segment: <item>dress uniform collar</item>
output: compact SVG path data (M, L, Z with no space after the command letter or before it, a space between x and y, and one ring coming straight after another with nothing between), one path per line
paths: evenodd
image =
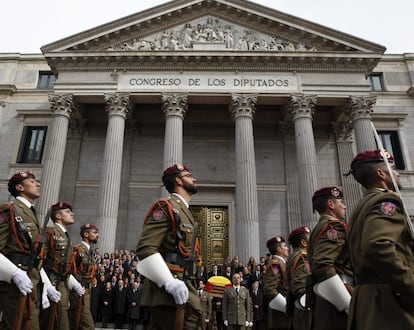
M84 241L80 242L86 246L89 251L90 249L90 245L86 242Z
M65 232L66 234L67 230L64 226L59 223L55 223L61 230L64 234Z
M17 196L16 199L20 201L26 206L30 209L33 205L34 204L31 204L28 200L21 196Z
M171 195L178 197L181 202L188 208L189 208L189 204L188 203L182 196L177 193L172 193Z

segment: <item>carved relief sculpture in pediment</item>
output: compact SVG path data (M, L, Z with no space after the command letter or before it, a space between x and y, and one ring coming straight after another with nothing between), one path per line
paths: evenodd
M165 51L188 50L229 50L252 51L318 51L315 47L309 46L302 43L295 43L288 40L284 40L276 36L270 36L254 30L235 25L220 19L210 16L197 19L180 26L142 38L135 38L129 41L114 45L106 49L110 51L152 51L160 50Z

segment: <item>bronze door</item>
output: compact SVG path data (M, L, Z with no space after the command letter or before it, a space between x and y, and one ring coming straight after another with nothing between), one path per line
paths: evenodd
M211 271L213 265L217 264L220 272L224 260L229 253L228 240L228 207L216 207L194 206L190 206L191 210L195 220L199 223L199 231L198 235L200 244L200 253L207 273Z

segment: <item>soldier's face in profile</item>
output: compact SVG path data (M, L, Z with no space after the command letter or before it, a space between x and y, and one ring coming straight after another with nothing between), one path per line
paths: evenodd
M193 177L191 173L185 173L178 177L179 178L181 179L183 188L189 193L191 194L195 194L197 191L196 183L196 179Z
M343 199L334 199L334 212L337 218L341 220L345 219L346 210L346 206Z

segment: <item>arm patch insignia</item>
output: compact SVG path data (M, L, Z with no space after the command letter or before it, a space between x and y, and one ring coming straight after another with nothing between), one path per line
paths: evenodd
M382 213L388 216L392 216L395 212L396 208L396 205L394 203L390 202L384 202L382 203L381 204L380 209Z
M154 220L160 220L162 218L163 214L162 208L161 210L160 208L155 210L154 211L152 216Z

